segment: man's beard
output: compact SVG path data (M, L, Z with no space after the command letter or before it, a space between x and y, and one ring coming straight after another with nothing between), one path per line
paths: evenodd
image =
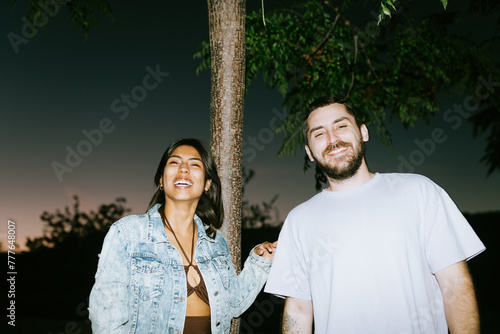
M328 178L339 181L348 179L357 173L362 163L365 151L365 143L361 138L358 144L358 149L344 156L337 159L332 159L331 162L327 162L325 156L334 149L341 147L349 147L353 148L353 144L346 142L338 142L335 144L329 144L322 154L323 160L318 159L314 157L318 165Z

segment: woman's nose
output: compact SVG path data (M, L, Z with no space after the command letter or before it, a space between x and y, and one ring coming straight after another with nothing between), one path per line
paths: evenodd
M187 163L181 163L181 165L179 167L180 172L183 173L188 173L189 171L189 167Z

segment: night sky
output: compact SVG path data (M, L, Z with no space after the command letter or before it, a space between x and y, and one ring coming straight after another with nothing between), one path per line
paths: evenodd
M8 37L10 32L22 36L24 23L22 19L28 11L23 0L12 10L9 0L0 3L0 52L3 64L0 68L0 131L1 135L0 212L1 217L0 242L5 246L7 239L7 219L17 222L17 242L24 247L25 238L42 236L43 224L39 218L45 209L50 212L72 205L72 196L79 195L82 210L95 210L100 204L113 202L116 197L125 197L134 214L144 212L153 192L153 177L162 154L171 142L182 137L196 137L209 145L209 118L210 82L209 71L196 75L197 60L192 60L200 42L208 37L208 10L205 2L135 1L113 2L114 22L105 16L86 42L79 30L70 26L66 8L62 8L37 33L34 39L13 47ZM405 130L397 123L391 124L395 153L380 145L374 134L367 146L367 162L373 172L410 171L428 176L447 191L463 212L479 212L500 210L500 172L486 178L486 166L479 162L485 147L484 135L473 139L471 126L463 115L446 113L456 105L464 105L467 97L459 95L440 96L441 110L431 120L430 125L420 121L415 128ZM315 194L313 172L302 173L304 154L301 150L294 156L276 157L283 136L270 137L271 132L284 113L281 95L258 80L246 95L244 123L244 165L257 173L254 179L247 187L246 196L252 203L267 200L278 194L279 221L283 221L289 210ZM440 3L436 0L424 10L440 10ZM449 1L449 11L460 5L460 1ZM473 35L492 26L476 27ZM249 6L260 5L260 1L248 1ZM471 29L470 25L464 24L458 29Z

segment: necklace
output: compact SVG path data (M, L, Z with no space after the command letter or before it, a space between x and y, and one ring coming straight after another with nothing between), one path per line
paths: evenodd
M189 259L186 253L176 235L170 224L167 219L163 209L163 207L161 207L159 211L163 222L166 227L171 231L184 256L188 262L188 266L185 266L185 268L188 268L192 266L194 267L192 264L193 261L194 249L195 225L194 220L193 221L192 245L191 252L191 256Z

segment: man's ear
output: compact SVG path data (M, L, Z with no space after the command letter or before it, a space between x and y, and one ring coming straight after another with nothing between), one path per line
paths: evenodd
M369 133L368 129L365 124L363 124L360 126L360 130L363 141L366 142L369 140Z
M310 149L308 145L305 145L305 149L306 153L309 158L311 162L315 161L311 153Z

